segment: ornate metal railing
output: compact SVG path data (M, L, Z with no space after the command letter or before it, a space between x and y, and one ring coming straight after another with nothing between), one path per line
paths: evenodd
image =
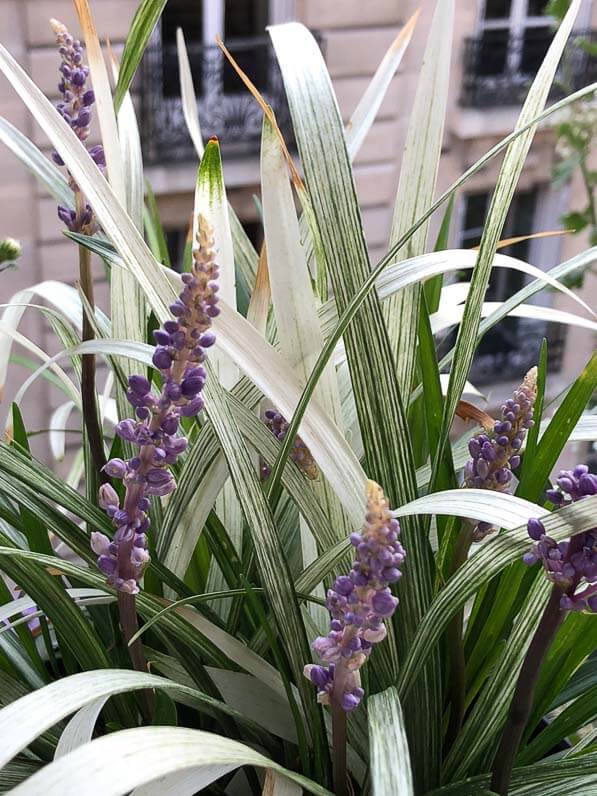
M467 107L486 108L490 107L522 104L533 79L553 37L553 30L546 27L528 29L523 36L508 35L506 31L487 30L481 37L465 39L463 79L460 105ZM552 99L574 91L594 81L597 77L597 31L574 32L568 41L551 94Z
M259 146L262 123L262 113L258 105L217 46L190 44L187 48L199 109L199 117L204 140L217 135L224 150L232 151L241 155L256 151ZM141 95L142 142L145 162L150 164L191 160L196 158L184 119L180 94L178 60L175 45L159 44L148 47L144 55L142 67ZM226 42L233 56L272 107L287 142L292 142L292 127L281 75L269 40L264 37Z

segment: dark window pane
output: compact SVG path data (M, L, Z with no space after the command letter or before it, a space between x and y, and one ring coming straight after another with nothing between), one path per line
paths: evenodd
M265 28L268 23L268 0L225 0L225 38L246 38L254 36L261 36L265 34Z
M466 198L466 203L463 228L465 234L471 231L483 227L488 206L489 198L489 194L485 192L476 194L468 194Z
M540 16L545 14L548 4L549 0L528 0L528 7L527 16Z
M202 84L202 59L198 51L201 45L203 28L202 21L202 0L169 0L164 10L161 21L162 52L162 69L163 97L178 97L180 93L180 88L177 57L176 52L176 31L179 26L183 30L189 54L189 58L195 86L199 88Z
M202 38L202 0L170 0L166 4L162 16L162 42L175 44L177 27L182 27L187 44L194 42L200 42Z
M509 29L503 28L504 29L485 30L482 35L478 53L477 76L494 76L503 74L506 69L509 35Z
M166 242L172 268L178 272L182 270L187 231L187 228L167 228L163 231L165 232Z
M225 41L232 46L234 39L244 40L265 35L265 29L268 22L268 0L225 0ZM231 47L233 56L241 68L261 91L267 89L268 60L266 48L242 45L238 50ZM225 94L246 93L246 89L232 67L226 61L223 74L224 90Z
M523 41L523 48L521 58L520 71L524 74L535 74L538 70L545 56L553 37L555 31L550 27L530 27L525 30Z
M233 43L229 43L229 50L240 67L261 92L267 89L268 63L268 52L265 46L255 46L255 44L244 45L235 47ZM244 84L228 60L224 58L223 77L224 94L231 94L238 93L246 94L247 90Z
M254 247L258 251L259 251L263 242L263 229L260 221L242 221L243 228Z
M485 9L485 19L496 19L508 17L510 16L511 0L486 0Z

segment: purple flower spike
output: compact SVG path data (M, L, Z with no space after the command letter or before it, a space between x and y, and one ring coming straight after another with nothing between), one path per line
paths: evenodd
M463 486L469 488L486 489L503 492L507 491L512 480L512 471L517 469L521 462L520 450L527 430L533 426L533 410L537 392L537 368L533 367L526 375L521 385L516 389L512 398L507 400L501 407L501 418L496 420L492 431L485 431L472 438L469 443L469 451L471 458L466 464ZM473 538L478 542L495 529L487 523L479 523L475 526Z
M541 561L547 578L562 589L562 597L560 603L562 610L587 610L597 613L597 528L576 535L567 541L557 542L546 534L543 524L538 519L529 519L527 526L529 536L535 543L529 552L523 556L523 561L529 566ZM597 476L588 472L586 465L577 465L573 471L561 471L557 480L557 489L548 490L546 494L549 500L557 506L565 506L582 499L597 494Z
M186 439L175 436L181 417L196 416L203 407L202 391L206 374L200 364L205 358L202 349L197 350L197 339L212 340L210 308L217 302L216 282L219 275L211 229L204 216L199 216L196 245L193 251L193 268L176 303L177 320L169 320L154 336L158 344L153 357L154 365L162 372L163 388L159 397L152 395L150 381L142 375L130 376L127 396L138 418L121 420L116 427L117 435L136 446L138 454L127 460L113 459L103 468L109 476L123 480L126 492L122 509L115 491L109 484L101 487L99 501L117 529L112 540L102 534L93 534L91 547L98 556L98 568L107 575L108 583L123 592L134 594L139 591L139 582L150 559L147 547L149 496L162 497L171 493L177 485L168 468L186 448Z
M49 21L54 32L61 60L59 71L61 78L58 87L62 97L56 109L81 141L85 142L90 134L91 112L95 99L94 91L86 87L90 69L83 63L83 48L81 42L72 37L65 26L57 20L53 19ZM69 211L64 208L59 208L59 217L71 231L93 234L98 229L91 208L83 199L78 185L69 173L69 183L77 198L76 211ZM105 166L103 148L99 145L88 150L91 156L100 169ZM64 162L58 153L54 151L53 158L58 165L63 166Z
M303 673L317 687L319 703L340 705L347 712L354 710L361 702L364 692L360 685L359 671L371 652L372 646L385 638L386 630L383 620L391 617L398 603L388 587L389 583L398 579L399 568L405 560L405 552L398 539L400 529L397 520L393 518L381 487L369 480L367 490L367 512L362 534L351 534L350 540L356 551L356 557L349 575L338 577L327 595L327 606L331 617L329 633L315 640L311 646L327 666L308 664Z

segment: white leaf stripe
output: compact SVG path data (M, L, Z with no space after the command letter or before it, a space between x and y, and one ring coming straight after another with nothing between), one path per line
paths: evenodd
M442 441L434 467L436 471L443 454L442 446L447 443L447 434L473 358L480 323L479 309L483 301L490 275L492 263L514 192L535 133L537 125L533 124L523 134L511 143L506 151L488 213L479 249L478 259L471 283L471 289L466 302L463 320L459 328L455 349L455 367L451 370L449 386L442 421ZM532 84L516 125L515 132L530 123L544 108L558 64L580 6L580 0L573 0L565 17L557 31L539 70Z
M435 189L440 159L448 95L454 21L454 0L446 0L436 4L418 81L413 110L410 116L395 202L389 245L395 245L432 203ZM384 316L396 361L396 371L401 393L408 394L412 386L417 353L418 322L421 284L417 282L395 295L384 305ZM423 254L426 248L429 220L418 229L398 255L407 256Z
M393 686L384 691L374 695L368 701L368 719L371 750L371 772L373 796L415 796L409 751L402 710L397 691Z

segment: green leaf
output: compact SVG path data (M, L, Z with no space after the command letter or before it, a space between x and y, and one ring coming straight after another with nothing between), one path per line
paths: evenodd
M224 774L240 766L254 766L272 769L296 782L308 792L320 796L331 796L330 792L303 776L286 769L244 744L205 731L170 727L144 727L109 734L81 747L47 766L14 791L22 796L32 796L43 791L46 796L79 796L85 790L105 796L116 796L162 777L159 793L181 793L179 784L175 790L167 790L169 775L185 776L186 793L199 791Z
M182 107L187 128L199 159L203 157L204 147L199 122L199 112L183 31L179 28L177 32L177 45ZM244 292L249 296L252 292L254 287L258 262L258 255L246 232L233 208L229 205L229 215L234 245L235 261L237 269L237 274L241 281Z
M136 11L128 33L122 57L120 70L114 96L114 105L117 111L125 97L153 30L159 19L166 4L167 0L141 0Z
M164 689L179 701L210 714L226 713L250 727L253 724L236 711L197 690L154 675L126 670L107 669L84 672L58 680L13 702L0 711L0 737L2 741L0 755L0 765L7 762L45 730L53 726L61 719L85 706L95 702L99 699L144 688Z
M443 215L441 224L435 244L434 251L438 252L447 249L449 245L449 235L453 212L455 195L452 194L449 200ZM438 311L443 283L443 277L439 275L425 282L424 286L424 290L429 312L432 313Z
M565 398L556 411L538 444L532 460L522 473L522 478L517 491L518 495L539 498L545 483L558 459L562 450L588 403L597 385L597 353L595 353L569 390Z
M440 159L448 95L454 19L454 0L445 0L436 4L420 72L412 111L407 132L390 236L390 246L396 244L433 201ZM417 341L419 326L420 282L392 296L384 306L384 314L396 362L396 371L401 393L408 396L412 386L417 356ZM399 259L424 254L427 245L428 221L411 236L405 247L397 252Z
M158 262L170 267L171 263L164 231L160 219L156 199L150 184L147 180L145 186L147 198L147 203L144 213L144 223L145 233L152 253Z
M27 508L22 506L20 510L21 512L21 517L28 544L31 549L37 552L52 554L53 550L48 535L47 529L34 512L29 511ZM13 445L21 450L24 455L31 459L28 438L22 416L18 406L14 403L12 403L12 412Z
M8 147L40 182L58 203L69 208L74 208L74 194L67 181L55 165L24 135L4 118L0 116L0 141Z
M483 546L462 565L437 596L421 622L399 677L399 690L401 695L407 693L412 687L416 673L454 615L479 588L483 584L510 564L519 560L529 547L526 522L520 527L504 532ZM547 534L557 540L588 530L594 525L593 506L597 508L597 497L591 497L553 513L539 516L546 528Z
M507 715L519 672L527 652L530 643L545 607L550 591L550 583L539 573L527 598L511 634L489 677L467 716L463 727L444 764L444 778L449 781L487 770L499 739L499 734ZM478 758L484 755L481 765Z
M537 127L533 125L525 133L510 144L504 158L488 213L479 249L478 259L471 282L471 287L465 306L463 321L459 329L442 422L442 445L447 444L448 433L474 354L477 335L480 323L479 312L488 284L493 260L514 192ZM516 125L516 131L525 126L542 111L550 90L558 64L580 5L580 0L573 0L569 11L554 38L530 89ZM440 459L438 454L433 468L437 474Z
M349 156L346 148L341 119L321 52L312 36L302 25L292 23L269 28L282 74L313 211L309 218L312 234L326 260L324 269L330 276L339 313L346 309L371 271ZM350 326L343 331L369 476L381 484L393 505L407 502L416 496L415 470L403 402L397 385L391 346L378 298L370 292ZM396 616L396 637L403 648L407 645L431 596L433 561L429 543L415 521L406 521L403 534L410 556L410 577L400 585L401 610ZM439 760L439 678L433 660L425 673L416 714L406 708L410 718L420 729L409 738L424 783L432 783ZM389 648L395 670L398 658L392 644ZM273 488L280 473L274 468L270 483ZM287 434L287 449L291 444L293 431ZM426 751L415 746L415 739Z
M73 603L55 577L28 562L6 557L2 562L2 570L25 590L52 622L57 632L61 647L64 647L83 668L108 668L109 660L98 636L89 621ZM1 533L0 540L3 545L9 545L9 540Z
M409 752L402 711L397 690L393 687L371 697L367 703L370 741L371 745L371 769L372 787L374 796L414 796L415 792L412 777Z

